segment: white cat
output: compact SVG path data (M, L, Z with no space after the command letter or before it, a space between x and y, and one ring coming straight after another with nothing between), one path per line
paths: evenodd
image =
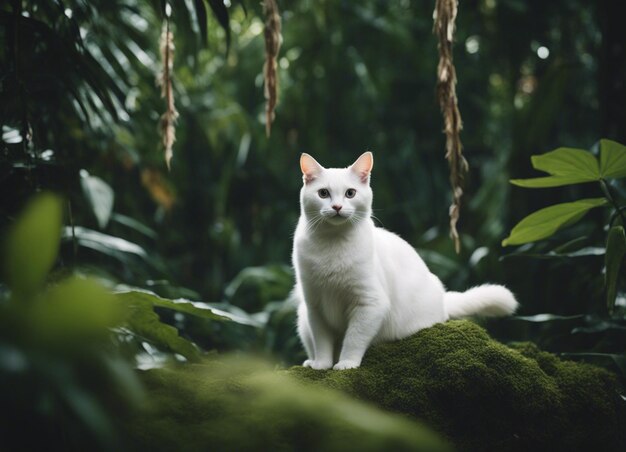
M295 232L293 258L296 276L295 294L299 301L298 316L298 333L309 357L302 365L316 369L348 369L358 367L366 350L371 343L401 339L436 323L470 315L501 316L513 313L518 305L510 290L498 285L482 285L463 292L447 292L439 279L432 274L414 249L400 237L382 228L376 227L370 217L373 196L369 183L373 162L372 152L365 152L348 168L324 168L310 155L302 154L300 162L304 183L300 193L301 215Z

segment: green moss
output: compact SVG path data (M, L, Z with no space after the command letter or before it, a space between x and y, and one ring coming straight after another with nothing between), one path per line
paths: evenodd
M347 371L316 371L299 367L292 368L286 373L304 381L310 381L346 392L360 399L370 401L388 410L407 414L433 428L448 438L462 450L591 450L599 447L603 450L626 450L626 405L618 392L620 388L615 377L605 370L584 364L564 361L539 350L533 344L518 344L512 349L491 339L483 329L469 321L453 321L427 328L402 341L374 346L368 351L360 368Z
M236 451L280 450L368 451L389 450L436 451L449 449L437 437L416 423L393 414L387 413L336 392L306 384L257 363L232 359L220 360L215 359L204 363L150 371L141 375L147 386L149 406L133 418L124 421L133 450L199 451L203 450Z

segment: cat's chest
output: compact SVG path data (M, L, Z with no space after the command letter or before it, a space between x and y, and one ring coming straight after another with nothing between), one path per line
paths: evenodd
M296 260L302 276L322 286L343 286L350 283L352 279L361 277L371 263L371 258L364 250L355 248L353 243L347 241L335 243L317 243L311 242L303 244L296 254Z

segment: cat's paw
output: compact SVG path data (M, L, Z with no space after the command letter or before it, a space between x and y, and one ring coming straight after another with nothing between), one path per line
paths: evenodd
M334 371L335 370L343 370L357 368L360 366L360 362L355 361L351 360L342 360L333 366Z
M308 359L303 363L303 367L308 367L317 370L321 370L330 369L332 366L332 362L328 361L318 360L312 360Z

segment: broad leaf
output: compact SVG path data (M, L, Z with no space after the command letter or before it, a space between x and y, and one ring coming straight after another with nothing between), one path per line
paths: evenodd
M626 252L626 238L625 231L623 226L614 226L609 230L606 247L605 264L605 282L608 311L612 313L615 303L620 273L620 268Z
M595 181L597 179L589 179L578 176L548 176L544 177L525 179L511 179L510 183L517 186L529 188L542 188L555 187Z
M576 177L583 181L592 181L600 179L600 172L597 159L589 152L584 150L571 148L559 148L555 150L541 155L536 155L531 157L532 164L535 169L547 172L554 176Z
M117 325L124 315L119 304L115 304L111 293L106 290L94 280L73 276L49 287L33 304L30 314L29 320L32 330L32 335L49 344L58 343L63 343L67 346L78 345L76 341L89 340L98 337L102 338L107 336L109 327Z
M603 256L605 253L605 248L601 247L587 247L574 251L561 253L554 251L550 251L543 253L536 252L534 253L525 252L517 253L513 253L502 256L502 260L507 259L520 257L524 257L536 259L560 259L595 256Z
M626 177L626 146L623 145L611 140L603 139L600 142L601 153L600 158L600 172L602 177L615 178Z
M574 223L580 219L592 208L602 206L607 204L606 198L591 198L569 203L564 203L551 206L537 211L529 215L520 221L512 230L509 237L503 240L502 246L515 245L536 241L549 237L562 227Z
M44 281L54 262L58 253L61 233L62 219L62 200L58 197L49 193L43 193L34 198L27 206L7 235L6 252L4 263L5 277L10 288L21 295L27 295L35 292Z
M134 333L155 344L180 354L184 356L191 361L198 361L200 357L200 350L191 342L178 335L178 330L174 327L161 322L158 315L154 312L152 307L149 303L133 302L126 306L128 310L129 314L126 320L127 326Z
M114 201L114 193L111 187L103 180L95 176L90 175L85 169L80 171L82 189L87 199L98 222L99 227L103 229L107 226L112 212Z
M133 290L116 293L116 298L130 304L141 303L168 309L187 314L189 314L211 320L226 321L233 320L231 315L223 311L214 309L207 306L203 303L181 299L177 300L172 300L160 297L157 295L148 291L138 290Z

